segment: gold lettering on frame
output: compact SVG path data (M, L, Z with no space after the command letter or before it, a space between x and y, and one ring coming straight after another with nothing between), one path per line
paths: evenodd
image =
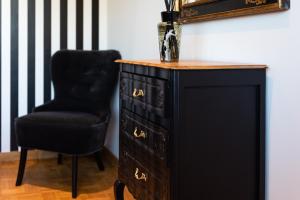
M184 9L182 12L182 16L185 17L189 17L196 16L198 13L199 15L198 11L191 9Z
M245 0L245 2L247 5L249 4L253 4L260 5L268 3L267 2L267 0Z

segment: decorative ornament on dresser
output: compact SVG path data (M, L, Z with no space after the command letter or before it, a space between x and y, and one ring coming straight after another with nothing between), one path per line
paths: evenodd
M160 60L163 62L177 62L179 59L180 42L181 32L181 25L178 21L179 17L179 11L176 11L178 6L177 7L178 3L177 0L165 0L166 10L167 11L161 12L162 21L158 25L159 42L160 56Z

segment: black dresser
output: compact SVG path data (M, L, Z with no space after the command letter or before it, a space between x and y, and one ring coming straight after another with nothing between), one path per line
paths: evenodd
M140 61L118 60L121 64L120 83L120 144L118 178L115 184L115 194L116 200L124 200L123 193L125 184L136 200L265 200L265 95L266 65L233 64L227 63L189 61L176 63L162 63L150 60Z

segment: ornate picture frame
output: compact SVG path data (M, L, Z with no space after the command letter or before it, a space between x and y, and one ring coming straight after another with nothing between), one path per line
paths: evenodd
M191 23L211 20L227 18L241 16L259 14L271 12L288 10L290 7L290 0L180 0L179 5L180 3L180 14L182 23Z

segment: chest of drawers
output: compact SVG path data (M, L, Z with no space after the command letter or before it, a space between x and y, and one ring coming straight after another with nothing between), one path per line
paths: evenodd
M128 189L137 200L243 200L265 200L265 92L266 66L222 63L198 62L162 63L158 61L138 61L118 60L121 64L120 83L120 105L119 158L118 179L115 184L115 194L116 200L123 200L123 190L126 184Z

